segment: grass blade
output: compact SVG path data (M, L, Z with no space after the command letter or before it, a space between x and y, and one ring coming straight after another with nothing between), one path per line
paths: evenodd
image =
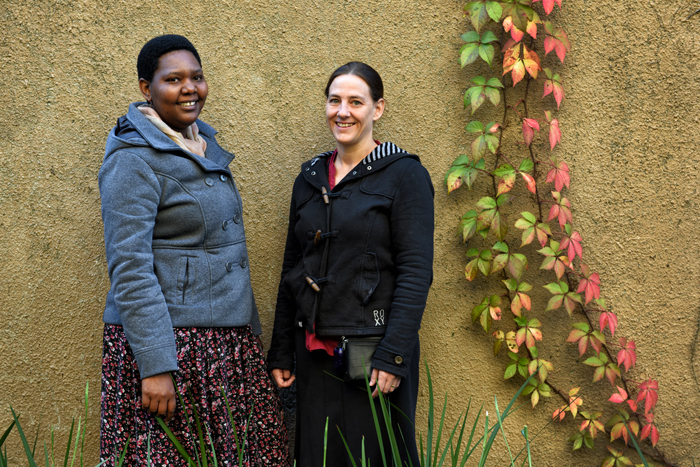
M189 396L192 401L192 407L199 441L200 457L202 467L208 467L208 462L205 443L202 429L198 413L192 392L188 390Z
M81 419L79 418L77 430L75 440L75 445L71 462L71 467L73 467L76 456L78 450L78 446L80 438L81 430Z
M152 466L151 455L151 434L150 431L147 437L147 467L151 467Z
M426 456L424 459L425 464L424 467L431 467L432 451L432 445L434 426L434 404L432 380L428 365L426 359L425 361L429 391L429 402L428 423L428 427L426 443Z
M432 465L438 467L437 463L438 451L440 445L446 410L447 404L447 395L445 395L444 400L443 406L443 410L441 416L440 423L437 436L433 457L433 461Z
M338 426L336 426L339 433L342 441L345 447L353 467L358 467L355 461L353 458L352 453L342 433L342 432ZM362 465L364 467L365 462L364 455L364 436L362 439L362 450L363 450L361 459ZM324 437L324 466L325 464L325 459L326 445L327 437ZM326 422L326 428L328 423L328 416Z
M73 418L70 431L69 433L69 437L66 449L66 453L64 459L64 467L67 467L69 457L70 453L70 449L72 442L73 434L75 419Z
M184 402L183 397L178 387L172 372L170 374L172 383L179 400L188 430L189 433L194 433L190 421L186 408L187 407ZM194 451L196 463L191 460L189 461L193 464L199 466L201 465L198 453L196 449ZM193 406L194 408L194 400L192 397ZM192 396L191 391L189 396ZM194 443L196 447L196 442Z
M239 453L239 467L243 467L243 461L245 458L245 451L244 447L246 443L248 431L251 423L253 412L254 407L252 405L251 407L245 427L242 440L242 445L241 449Z
M323 467L326 467L327 447L328 429L329 417L327 417L326 420L324 431L324 440L323 461Z
M365 379L366 387L369 398L369 403L371 410L376 431L381 454L381 457L384 467L388 467L385 452L381 430L380 424L378 418L375 405L372 397L372 393L371 389L369 385L369 381L367 373L365 371Z
M220 386L220 390L224 397L225 404L227 409L227 412L229 416L229 420L233 431L234 437L239 463L239 467L242 466L244 451L244 447L239 443L239 439L237 433L237 429L233 417L232 411L230 407L226 391L224 390L223 386Z
M204 425L207 431L207 435L209 439L209 445L210 445L213 458L213 461L214 467L218 467L218 463L216 455L215 448L213 443L213 439L210 432L208 425Z
M526 380L516 393L511 400L503 413L502 418L504 421L510 413L510 409L525 388L529 383L539 372L539 368L537 368ZM487 441L485 440L484 448L487 455L499 430L498 425L497 424L492 431ZM484 451L482 451L482 460L479 464L479 467L483 467L486 459L484 456ZM488 426L487 431L484 436L486 436L488 432Z
M130 434L126 442L124 447L117 462L116 467L120 467L123 465L130 441Z
M35 437L34 444L33 442L33 447L31 452L33 457L35 456L36 448L37 443L39 434L39 428L41 427L37 427L37 431Z
M50 467L49 457L48 453L48 449L46 443L44 442L45 461L45 465L46 467Z
M471 447L476 428L477 428L479 419L481 414L483 410L483 403L480 408L471 430L467 445L464 452L465 453L460 464L460 467L464 467L467 461L478 444L479 440L478 440L473 448Z
M526 439L527 456L528 466L532 467L530 444L527 425L525 425L523 430L525 439Z
M494 396L495 402L496 414L499 428L502 434L511 462L511 467L515 466L514 465L514 460L509 446L507 440L504 428L503 428L501 415L499 409L497 401L497 396Z
M84 467L83 458L85 437L87 425L88 409L89 380L86 384L84 401L85 411L85 415L84 419L85 423L85 426L83 430L80 451L80 467Z
M635 436L632 432L625 420L623 417L622 420L629 435L629 436L632 441L635 448L645 467L649 467L649 466L643 454L636 441ZM620 412L619 412L621 417L622 417L622 413Z
M391 415L390 406L387 399L381 391L378 391L378 397L384 420L390 445L391 453L394 461L394 465L398 466L402 465L400 455L400 453L397 442L397 438L393 429L392 419Z
M27 458L30 467L38 467L33 457L29 448L29 445L19 422L18 417L14 411L12 407L10 407L13 415L14 420L16 424L18 432L20 436Z
M185 449L174 434L160 417L156 416L156 419L180 455L184 459L189 463L193 463L193 459Z
M0 447L2 447L2 446L9 435L16 422L13 420L9 427L6 430L0 438Z

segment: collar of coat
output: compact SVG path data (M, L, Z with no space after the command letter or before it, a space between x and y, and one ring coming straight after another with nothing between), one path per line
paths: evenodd
M413 158L419 160L418 156L409 153L390 142L384 142L378 146L350 171L345 177L337 186L352 180L366 176L381 170L396 161L406 157ZM323 186L328 186L328 159L335 151L327 151L302 164L301 168L301 172L304 178L312 185L319 189Z
M205 137L207 142L206 159L181 148L152 123L148 119L142 112L138 110L138 106L145 104L145 102L137 102L131 104L126 115L118 119L117 125L112 129L108 137L105 153L105 160L118 150L133 147L148 147L164 153L173 154L189 158L208 171L226 171L235 156L231 153L222 149L216 142L215 136L217 132L214 128L198 119L196 121L199 130L199 134Z

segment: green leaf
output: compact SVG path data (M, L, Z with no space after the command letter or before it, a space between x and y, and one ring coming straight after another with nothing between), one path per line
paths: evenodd
M487 1L485 7L490 18L495 22L499 22L502 16L502 7L498 2L494 1Z
M466 127L466 131L470 133L475 133L482 132L482 134L485 130L484 125L479 121L471 121Z
M495 199L490 197L483 197L477 202L476 207L479 211L496 208L497 204Z
M499 177L503 177L510 174L514 172L514 168L509 164L503 164L493 171L492 174L497 176Z
M504 253L508 253L509 249L507 244L504 243L499 241L491 248L494 250L499 251Z
M480 55L480 44L477 42L470 42L462 46L460 50L460 63L461 67L463 67L474 62Z
M495 41L499 41L495 34L490 31L485 31L485 32L481 37L480 41L484 44L490 43ZM500 21L497 19L493 21ZM495 3L497 2L493 2L491 3ZM487 8L488 10L488 5Z
M492 66L493 59L495 54L495 50L493 46L488 44L483 44L479 46L478 51L479 56L490 66Z
M476 230L477 214L475 210L470 210L463 216L460 225L460 229L462 232L463 237L463 241L465 242L474 235Z
M563 294L564 292L562 288L561 282L554 282L556 283L551 283L547 284L543 287L553 294Z
M504 88L504 86L501 81L497 78L492 77L486 82L486 86L494 88Z
M505 373L504 375L504 379L509 379L513 377L516 374L517 370L517 362L510 362L506 367Z
M521 172L529 172L533 169L534 165L532 161L529 159L523 159L523 160L520 165L518 170Z
M470 16L472 24L477 31L477 32L492 20L498 22L499 20L494 19L501 8L496 1L481 0L479 1L474 1L467 4L464 8Z
M480 37L478 33L475 31L468 31L460 36L463 41L466 42L475 42L480 41ZM486 33L483 35L486 36Z

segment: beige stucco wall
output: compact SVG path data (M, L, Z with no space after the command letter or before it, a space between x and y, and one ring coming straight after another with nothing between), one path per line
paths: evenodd
M211 91L203 118L219 130L221 143L238 155L232 167L243 196L255 292L269 342L290 190L299 163L332 146L323 118L323 89L328 73L351 58L370 62L384 76L388 106L375 134L421 155L437 187L435 279L422 329L423 356L429 361L438 395L449 392L452 422L470 399L492 408L494 393L503 407L517 387L500 379L507 357L492 357L489 339L468 320L469 311L487 290L483 278L468 284L461 273L466 262L456 229L460 217L480 197L481 193L446 193L441 180L451 161L468 147L461 97L473 72L458 69L459 35L470 28L462 13L463 1L450 0L327 1L301 0L295 2L249 1L4 1L0 7L2 23L0 54L5 103L0 120L0 431L10 423L9 403L21 412L24 429L48 440L48 425L58 425L58 437L65 440L72 416L79 415L85 382L90 381L90 419L87 444L91 462L97 458L102 306L109 283L106 272L97 180L106 134L131 101L139 99L135 73L136 54L145 40L162 33L186 34L200 50ZM575 223L583 235L586 261L602 276L603 293L620 317L620 332L636 340L639 358L633 379L659 378L661 388L656 420L662 436L659 446L668 458L685 466L700 455L700 385L700 350L696 349L700 312L698 249L698 120L700 15L685 20L699 5L689 0L638 2L566 0L554 20L568 31L574 49L561 68L550 55L545 62L561 71L567 96L559 114L564 138L557 153L570 164ZM557 366L551 377L563 389L581 385L586 408L597 395L610 394L606 383L590 386L591 369L570 363L578 356L575 347L563 344L570 320L563 311L549 314L543 355ZM600 462L600 453L578 452L571 456L566 441L576 425L570 420L547 427L533 444L536 466L589 465ZM512 445L520 445L519 429L525 424L536 434L561 402L553 397L533 412L526 404L506 423ZM419 400L420 426L425 428L426 400ZM536 151L546 157L543 144Z

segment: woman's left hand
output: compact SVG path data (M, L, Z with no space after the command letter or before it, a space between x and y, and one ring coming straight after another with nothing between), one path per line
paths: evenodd
M401 377L378 369L373 369L370 380L370 386L376 386L371 396L376 398L380 389L384 395L389 394L398 388L401 382Z

